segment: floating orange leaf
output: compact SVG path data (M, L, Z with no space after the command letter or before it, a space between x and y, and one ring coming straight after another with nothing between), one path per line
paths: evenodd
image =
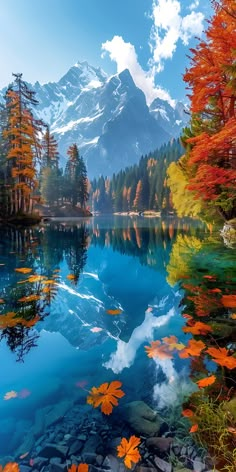
M67 277L68 280L75 280L76 276L73 274L68 274Z
M195 424L190 428L189 432L192 433L196 432L198 429L198 424Z
M78 465L72 464L71 466L68 470L68 472L88 472L89 468L88 464L84 463L82 463L77 466Z
M110 415L113 409L113 405L116 406L119 404L117 398L122 398L125 394L120 388L123 384L119 381L113 381L110 383L105 383L101 384L98 388L94 387L91 389L90 394L87 398L87 403L92 405L95 409L101 405L101 411L105 414Z
M0 304L4 304L6 302L2 299L0 299Z
M232 319L236 319L236 313L234 313L230 315L231 320Z
M224 366L228 368L228 369L232 369L236 368L236 358L232 356L228 356L228 352L230 352L225 348L216 348L212 347L207 349L206 352L212 356L212 360L222 366Z
M213 376L206 377L196 382L198 384L199 388L203 388L213 384L216 380L216 379L215 375L211 375Z
M0 472L20 472L20 469L18 464L14 462L14 463L12 462L8 462L10 463L7 463L3 468L1 464L0 466Z
M162 345L160 341L158 340L156 341L152 341L150 346L145 346L146 354L147 352L148 357L153 358L157 357L160 359L169 359L173 358L172 354L170 352L169 353L168 346Z
M212 332L212 328L208 325L202 322L196 322L193 326L189 327L183 327L182 329L185 333L189 333L187 332L194 334L194 335L205 334L209 332Z
M37 275L32 275L26 280L31 283L32 283L41 281L45 279L45 276Z
M25 296L19 299L18 302L29 302L39 300L41 298L40 295L34 294L30 294L32 295Z
M212 275L204 275L203 278L210 280L215 280L216 276Z
M167 344L169 349L172 350L174 349L181 350L186 346L183 344L178 342L178 340L176 336L172 335L172 336L162 338L162 341Z
M226 307L232 308L236 307L236 295L223 295L221 298L221 300L222 304Z
M32 272L32 268L28 268L24 267L25 268L15 268L15 271L21 273L26 274Z
M185 417L190 417L194 416L194 412L190 409L186 409L182 411L182 415Z
M201 340L197 341L193 339L191 339L190 341L189 339L188 345L180 352L179 353L179 357L183 358L187 358L191 356L195 356L197 357L199 356L201 352L206 346Z
M117 446L117 453L118 457L123 457L124 455L124 464L130 469L131 469L133 464L131 463L138 463L141 459L140 452L139 454L138 446L141 442L140 438L137 437L133 435L133 437L132 435L128 441L126 438L122 438L120 445Z
M210 289L209 292L214 293L220 293L223 291L218 288L213 288L215 289Z
M4 395L4 400L9 400L13 398L16 398L17 396L17 392L13 390L8 392Z
M107 312L107 313L111 315L118 315L122 313L122 310L120 309L110 309L105 311Z

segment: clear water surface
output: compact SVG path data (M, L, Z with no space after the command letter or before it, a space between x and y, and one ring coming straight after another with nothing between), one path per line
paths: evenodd
M38 416L45 414L46 408L67 402L72 405L78 404L89 420L95 410L85 402L90 389L104 382L121 381L125 395L120 401L120 406L134 400L142 400L165 415L166 408L182 402L184 397L195 388L191 378L190 359L180 359L177 349L171 358L148 358L145 348L152 341L175 335L180 343L186 343L192 336L183 332L186 320L182 315L184 310L184 291L179 282L195 275L189 273L191 262L195 256L195 274L208 274L215 263L215 270L227 277L227 270L232 271L232 250L224 246L219 237L214 240L203 223L171 219L166 220L116 216L75 221L50 222L35 228L19 229L0 227L0 317L1 339L0 348L1 370L0 395L0 449L1 463L18 454L26 453L22 445L29 431L33 430ZM22 318L23 322L16 323L15 316Z

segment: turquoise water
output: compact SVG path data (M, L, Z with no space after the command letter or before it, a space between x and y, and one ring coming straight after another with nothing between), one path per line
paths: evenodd
M142 400L159 411L182 400L183 395L195 389L190 378L190 359L181 359L176 351L171 359L149 359L145 351L145 346L166 336L175 335L179 341L185 343L192 336L181 331L186 321L182 316L184 292L177 280L170 286L170 257L178 236L195 242L195 246L186 242L188 258L195 254L197 240L203 245L209 234L204 225L196 222L181 221L122 217L98 218L88 220L50 223L31 229L0 228L0 297L3 302L0 306L2 321L7 313L17 313L26 323L2 322L0 350L1 367L0 402L0 454L3 463L5 457L27 452L20 449L24 436L34 425L37 411L64 401L78 403L88 416L94 414L94 409L85 402L91 387L120 379L125 396L119 401L120 406L134 400ZM29 281L33 273L42 276L48 283ZM38 296L35 300L19 302L22 297L28 297L34 294ZM28 273L16 272L16 268L33 269ZM13 397L7 400L4 396L13 391ZM218 242L222 251L231 251L223 248L223 244ZM117 314L111 314L108 310L117 310Z

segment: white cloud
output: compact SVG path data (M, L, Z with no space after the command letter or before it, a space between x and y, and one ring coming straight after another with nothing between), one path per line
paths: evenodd
M174 309L172 307L167 314L162 316L156 317L151 312L146 312L144 320L142 324L135 328L128 342L123 341L119 339L117 343L117 348L115 352L111 354L110 358L107 362L102 365L108 369L110 368L115 373L120 373L125 368L129 368L134 362L136 355L137 351L144 341L148 341L153 338L154 329L165 325L175 313ZM162 361L160 361L160 366L162 366Z
M164 100L166 100L174 106L174 102L171 98L169 93L165 90L160 87L156 87L154 81L154 76L152 68L149 69L149 71L144 71L140 65L138 61L137 55L134 46L130 43L125 42L121 36L114 36L113 39L102 44L102 48L103 52L102 57L104 56L105 52L109 53L110 59L116 62L117 66L117 72L119 73L128 68L131 74L136 85L138 87L143 91L146 97L147 103L150 104L154 99L158 97Z
M188 9L192 11L193 10L199 7L199 2L200 4L199 0L195 0L189 5Z
M184 45L188 44L191 38L202 33L204 16L201 12L192 12L185 16L181 16L181 5L179 0L154 0L153 5L152 18L154 22L151 33L151 45L152 57L150 60L150 65L154 68L157 74L164 69L164 61L173 57L173 55L176 50L178 42L181 41Z
M120 73L125 69L129 69L135 83L145 94L148 105L157 97L167 101L174 107L175 102L171 97L168 91L155 84L157 74L163 70L165 61L172 58L176 50L178 44L182 42L184 45L188 45L190 39L196 36L200 36L203 30L203 24L204 16L202 12L192 11L199 6L199 0L193 0L189 7L191 13L184 16L181 15L181 4L180 0L153 0L152 11L151 17L153 24L150 35L150 42L151 56L148 65L147 71L142 68L139 62L135 48L131 43L127 42L120 36L114 36L113 39L102 44L102 58L107 52L111 60L116 62L117 66L117 72Z

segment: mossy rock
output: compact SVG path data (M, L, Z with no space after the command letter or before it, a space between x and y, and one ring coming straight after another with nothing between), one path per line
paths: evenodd
M160 426L160 422L157 416L157 412L153 410L146 403L142 401L133 401L124 406L121 411L124 419L138 434L142 434L146 436L153 436L159 432Z

